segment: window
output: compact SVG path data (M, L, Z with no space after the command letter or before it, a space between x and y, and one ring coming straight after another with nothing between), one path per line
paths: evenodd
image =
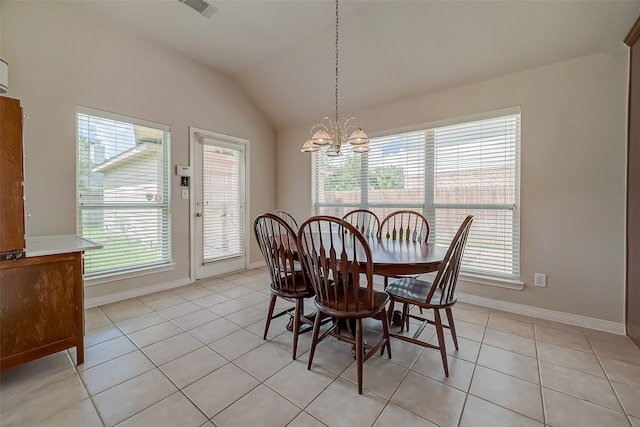
M77 149L76 176L77 234L102 244L104 249L85 253L85 276L92 277L135 270L170 263L171 259L170 188L170 127L78 106L77 119Z
M345 150L343 156L329 157L322 151L314 153L313 188L314 213L340 216L352 209L365 208L376 212L382 220L387 214L399 209L411 209L423 213L429 221L431 230L430 241L445 245L449 244L466 215L474 214L474 221L467 244L462 266L464 273L519 280L519 221L520 109L508 109L473 120L444 126L430 127L371 139L369 153L361 155Z

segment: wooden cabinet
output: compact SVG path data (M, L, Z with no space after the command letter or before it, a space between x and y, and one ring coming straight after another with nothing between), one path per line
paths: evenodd
M0 327L2 331L0 338L0 368L4 369L75 346L77 350L77 363L81 364L84 360L83 333L83 289L81 252L25 258L15 261L2 261L0 268Z
M74 346L77 350L77 364L84 363L84 346L83 341L84 319L82 264L82 255L80 251L42 256L25 257L25 237L23 191L22 114L19 101L0 96L0 255L0 371Z
M25 233L23 195L23 163L22 140L22 110L18 100L4 97L0 97L0 201L0 253L4 254L13 251L23 254L25 246Z

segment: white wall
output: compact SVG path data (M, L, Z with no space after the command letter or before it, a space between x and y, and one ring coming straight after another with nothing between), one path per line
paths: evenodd
M532 70L364 111L344 111L342 116L356 115L364 129L371 135L381 131L437 121L517 105L521 105L522 166L521 185L521 279L526 282L525 290L518 291L461 282L459 291L479 296L620 323L624 323L624 249L627 87L628 51L625 46L604 53L587 56ZM299 151L313 123L278 132L278 207L290 211L299 219L310 215L311 167L310 156ZM547 288L533 288L533 277L536 272L547 273Z
M189 126L247 139L250 143L251 179L250 220L260 213L275 208L275 131L251 102L232 80L169 50L154 45L85 11L77 2L6 2L1 3L1 54L9 62L10 84L8 96L20 99L25 113L30 117L24 124L26 192L25 211L31 215L26 224L28 235L49 235L75 232L75 105L82 105L170 125L172 134L171 164L189 165ZM87 287L86 298L98 297L152 285L187 281L190 275L189 202L180 198L179 180L172 171L172 232L174 269L169 272ZM262 260L250 234L252 263Z

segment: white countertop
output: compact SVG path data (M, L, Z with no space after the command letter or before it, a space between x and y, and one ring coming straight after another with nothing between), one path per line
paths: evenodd
M26 237L26 246L25 253L27 257L31 257L76 252L83 252L87 250L101 249L103 246L92 241L72 234L67 234L63 235Z

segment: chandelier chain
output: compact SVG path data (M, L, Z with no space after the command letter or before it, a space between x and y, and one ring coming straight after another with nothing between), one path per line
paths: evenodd
M319 124L314 125L310 131L310 137L303 145L301 152L315 152L319 151L320 147L328 145L331 148L325 151L328 156L338 156L342 155L341 150L342 145L349 144L353 146L352 151L359 154L370 152L369 139L361 128L356 117L351 117L346 120L342 127L339 122L339 108L338 104L339 88L339 0L335 0L335 12L336 16L335 21L335 121L333 124L328 116L323 117Z
M337 127L339 122L338 109L338 69L339 71L338 64L338 40L339 30L338 32L339 24L338 0L336 0L336 27L335 50L335 54L336 58L335 65L335 77L336 75L335 84L335 117L336 125Z

